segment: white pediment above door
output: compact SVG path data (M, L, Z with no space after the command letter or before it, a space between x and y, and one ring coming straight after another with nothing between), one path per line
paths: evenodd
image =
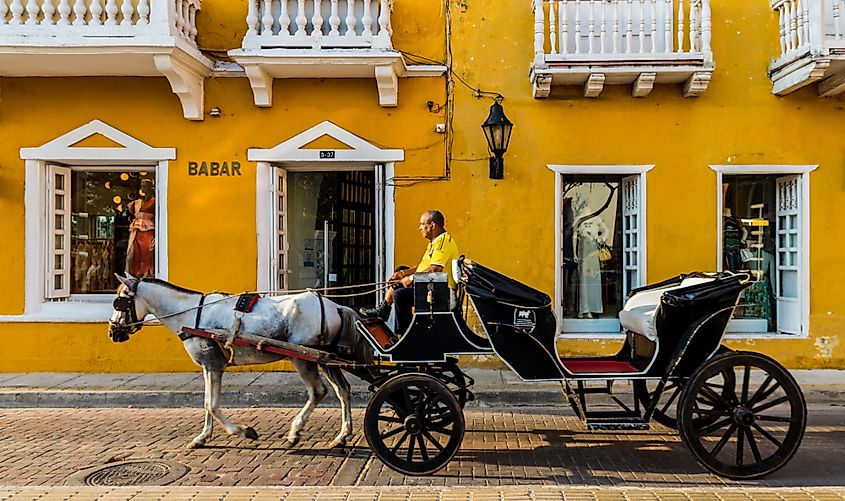
M20 150L21 158L25 160L35 160L65 162L79 161L91 164L120 162L131 163L167 160L172 160L176 158L175 148L155 148L99 120L95 119L46 143L40 147L24 148ZM74 146L90 138L105 139L115 146Z
M298 161L317 162L395 162L404 160L404 150L398 149L383 149L340 127L329 121L324 121L307 130L300 133L269 149L249 148L247 157L249 161L264 162L294 162ZM323 149L308 146L318 140L323 140L327 137L348 147L340 149Z

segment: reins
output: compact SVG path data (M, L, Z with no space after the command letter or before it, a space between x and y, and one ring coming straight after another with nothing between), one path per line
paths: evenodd
M383 282L375 282L373 283L361 284L323 288L290 289L286 290L256 291L246 291L242 294L255 294L266 296L289 295L309 292L313 292L317 294L322 298L343 298L354 297L372 294L387 289L388 285ZM160 320L177 316L196 310L197 314L195 324L198 327L200 321L202 308L221 302L235 299L239 296L234 294L210 301L206 301L207 296L215 293L208 294L201 293L201 298L198 305L173 313L156 317L154 320L137 320L123 325L123 327L133 327L137 325L146 325ZM329 291L350 289L377 286L372 289L360 293L340 294L321 294L321 291Z

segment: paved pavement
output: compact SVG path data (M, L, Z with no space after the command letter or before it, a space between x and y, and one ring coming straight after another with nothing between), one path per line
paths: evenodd
M245 500L258 501L272 500L283 501L751 501L841 501L845 495L842 489L812 488L790 489L746 489L742 490L684 489L589 488L521 487L474 489L460 488L427 489L419 488L251 488L164 488L119 488L64 487L60 488L0 488L0 500L89 500L93 499L114 501L171 500L196 500L213 499L237 501Z
M327 448L339 427L339 413L330 399L313 414L298 446L287 446L283 435L305 397L295 375L283 373L227 373L223 403L231 420L254 427L262 437L257 443L225 435L218 427L207 448L191 451L184 447L202 428L202 381L199 374L0 374L0 500L88 499L131 500L156 499L274 499L286 501L619 501L845 500L845 371L793 371L809 402L809 424L801 449L786 467L761 481L733 482L704 472L673 432L657 425L651 431L588 432L561 399L559 384L519 382L511 372L471 370L479 400L465 410L467 431L460 451L446 468L429 477L407 477L390 470L371 454L361 429L363 406L370 397L364 382L353 382L357 406L353 411L355 431L351 447L341 450ZM80 472L109 464L147 460L184 464L187 474L166 485L143 487L96 487L80 485Z
M329 449L328 444L340 428L339 410L318 408L306 426L299 444L289 447L282 436L298 409L290 408L249 408L228 410L227 415L235 422L253 426L262 438L255 442L225 435L218 426L207 447L191 451L184 447L202 427L201 409L0 409L0 486L65 486L82 481L74 475L81 470L127 460L173 461L187 467L187 473L170 485L177 487L406 487L463 487L546 486L550 487L668 489L829 488L845 485L845 415L839 405L811 405L807 431L801 448L791 462L781 470L761 480L738 482L711 475L701 468L673 432L658 426L648 431L616 432L588 432L570 411L552 408L469 409L465 411L467 431L460 450L446 468L431 476L409 477L390 470L371 454L362 433L362 409L354 409L354 445L345 449Z
M0 408L31 407L201 407L203 398L203 381L200 372L188 373L148 373L144 374L78 373L0 373ZM246 407L299 406L305 401L304 387L295 374L282 372L229 372L224 377L223 405L227 407ZM562 400L560 384L556 383L524 383L511 371L468 369L467 374L474 378L476 383L473 388L477 398L474 406L530 406L545 405L558 406ZM845 370L792 370L808 401L816 403L845 402ZM353 390L353 402L359 406L366 405L371 395L365 382L349 375ZM628 382L617 383L615 390L621 393L629 391ZM331 394L327 402L336 402Z

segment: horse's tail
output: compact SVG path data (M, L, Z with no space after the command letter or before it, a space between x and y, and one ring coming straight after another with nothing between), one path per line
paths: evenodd
M341 331L339 335L338 347L343 354L350 357L353 361L368 364L373 362L373 348L357 329L356 324L358 317L357 313L353 309L343 306L338 306L338 312L341 318Z

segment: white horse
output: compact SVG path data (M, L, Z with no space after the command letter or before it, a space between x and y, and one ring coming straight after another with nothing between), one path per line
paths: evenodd
M149 314L157 318L169 329L183 337L183 346L195 363L202 367L205 385L204 399L205 419L202 432L189 443L190 448L203 447L211 435L215 418L228 433L257 441L259 435L250 427L236 425L227 420L220 410L220 398L223 373L228 365L245 365L266 363L283 359L278 355L262 352L250 347L233 346L234 354L214 340L203 337L190 337L180 334L183 327L230 330L234 320L234 308L239 296L222 293L203 294L152 278L137 279L128 274L125 278L118 276L120 283L114 312L109 324L109 334L114 342L125 341L141 327L143 319ZM311 292L294 295L260 298L250 313L243 314L240 326L240 332L313 347L321 345L333 348L354 361L365 363L372 361L372 350L355 328L356 314L352 309L338 305ZM292 358L294 367L307 388L308 400L291 424L287 439L292 444L296 443L310 414L328 392L319 375L317 363ZM332 447L344 446L352 433L350 386L340 368L323 366L323 371L341 403L342 419L341 430L331 443Z

